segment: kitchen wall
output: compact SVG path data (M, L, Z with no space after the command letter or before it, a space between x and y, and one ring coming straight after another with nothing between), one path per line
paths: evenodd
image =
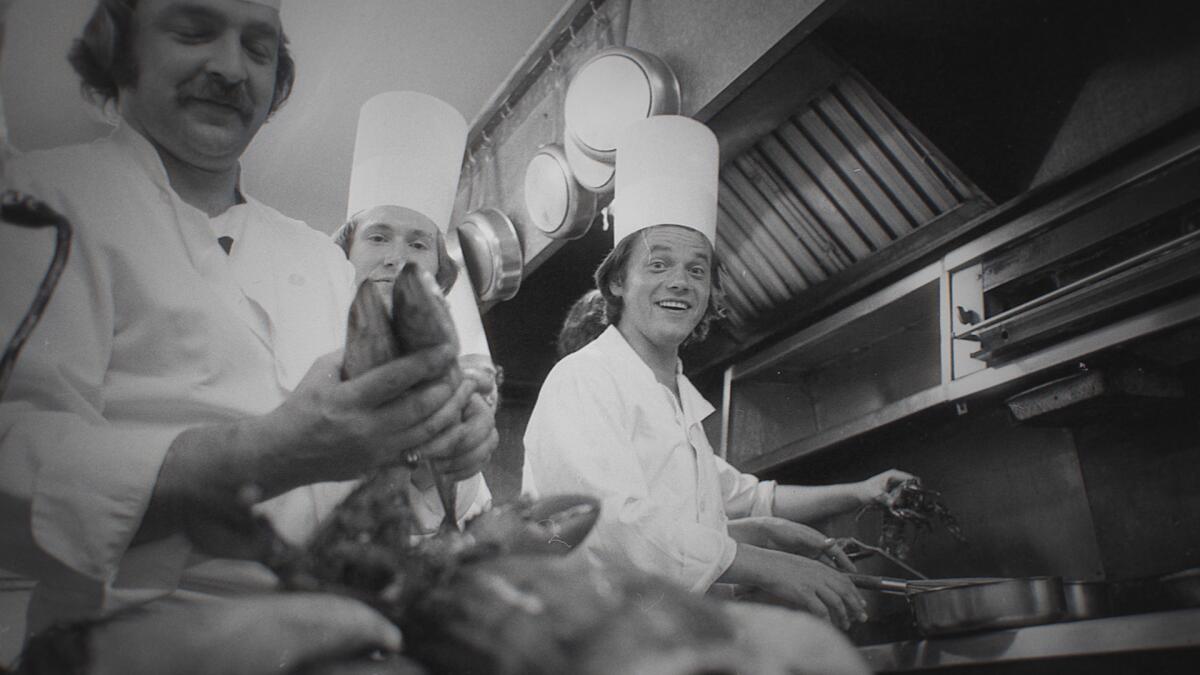
M988 400L960 416L949 410L934 411L792 463L767 474L786 482L817 484L859 480L892 466L919 474L927 487L941 492L969 540L961 543L940 528L918 540L911 563L929 576L1009 576L1056 575L1072 578L1130 581L1200 565L1200 493L1195 484L1200 472L1200 422L1194 412L1200 404L1196 361L1178 366L1189 396L1176 401L1102 408L1101 414L1066 421L1064 426L1039 427L1015 421L1000 399ZM859 520L847 516L826 524L834 535L876 537L878 516L868 513ZM892 566L872 564L875 571L900 572Z
M939 526L919 539L913 550L912 565L929 576L1024 576L1055 574L1080 578L1102 578L1104 571L1074 443L1069 430L1032 428L1011 422L1005 409L995 407L958 416L944 411L907 422L897 429L872 435L850 447L839 447L810 460L802 460L770 474L786 483L819 484L860 480L893 466L920 476L927 487L941 493L969 541L958 542ZM866 513L857 523L853 516L839 518L829 526L831 535L846 536L855 533L869 543L877 536L878 514ZM901 571L892 567L887 573L897 574Z
M1121 579L1164 574L1200 565L1200 420L1195 414L1200 404L1195 395L1197 380L1194 367L1188 375L1193 395L1176 408L1140 417L1120 413L1071 429L1094 523L1097 543L1108 578Z

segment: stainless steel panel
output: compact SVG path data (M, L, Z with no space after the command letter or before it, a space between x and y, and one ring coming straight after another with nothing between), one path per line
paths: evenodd
M879 147L846 106L836 96L823 96L813 102L813 107L819 114L831 132L844 141L849 151L842 163L847 171L847 176L864 199L877 214L881 222L894 232L902 233L913 230L914 224L885 191L879 180L868 168L866 157L872 153L880 158L875 165L884 165Z
M721 257L730 269L733 282L739 284L751 300L752 306L745 308L755 313L764 311L775 304L776 300L772 298L759 275L760 273L752 268L753 262L747 263L745 257L745 250L748 246L745 235L732 219L719 217L717 222L726 224L718 239L719 244L724 243L726 250L721 253Z
M878 142L893 158L898 168L904 169L906 179L910 179L935 212L943 212L960 201L926 163L932 161L932 157L926 152L915 147L914 143L890 117L884 109L875 99L862 81L851 76L842 80L835 90L847 100L870 128L888 132L878 135Z
M961 203L966 195L949 167L940 165L935 153L924 148L918 134L905 132L904 125L853 72L841 79L738 157L729 158L721 171L718 251L730 266L730 306L736 316L752 323L782 304L795 299L806 290L866 258ZM734 322L734 330L754 327Z
M888 223L870 210L870 204L854 192L853 175L857 170L861 174L865 169L856 160L853 151L819 114L819 108L815 108L798 119L802 131L823 156L837 158L837 164L833 165L834 171L823 184L829 195L853 223L864 230L882 233L885 242L894 238L888 231ZM912 226L906 219L898 218L892 231L899 235L911 230ZM817 106L831 97L823 97L813 104Z
M773 239L777 242L777 250L782 261L777 268L784 272L791 270L793 277L796 273L803 274L802 281L815 281L828 277L828 268L821 263L800 238L795 236L779 213L743 172L730 172L727 176L721 191L730 207L736 210L741 204L752 212L754 217L762 226L754 229L768 235L774 232Z
M870 244L873 249L880 249L895 238L880 226L873 217L850 223L831 200L832 186L841 182L838 172L838 167L844 158L851 155L846 149L832 148L817 148L805 134L813 134L818 129L825 126L822 120L811 110L794 119L795 124L781 129L779 134L787 139L792 150L813 173L817 189L806 192L814 199L810 203L817 212L826 215L826 224L836 232L848 228L858 231ZM827 161L822 152L837 152Z
M844 232L831 232L823 228L820 220L802 200L797 187L811 180L808 174L780 140L773 135L763 139L759 147L763 154L764 164L769 163L782 186L779 199L785 219L799 238L814 242L816 247L835 269L841 269L870 254L870 248L855 229L849 228Z
M730 242L734 247L734 253L746 264L760 286L768 295L772 304L791 298L788 286L783 279L784 275L790 276L793 284L807 284L805 279L794 270L782 269L791 266L788 262L781 265L769 263L763 252L775 247L768 242L770 235L766 230L749 222L751 212L748 206L732 191L722 186L720 193L723 204L722 209L732 217L720 223L729 229Z

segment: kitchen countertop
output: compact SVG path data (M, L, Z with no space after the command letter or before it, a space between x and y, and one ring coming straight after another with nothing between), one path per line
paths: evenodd
M889 672L1037 659L1138 651L1200 647L1200 608L1130 615L1083 621L1067 622L999 631L863 646L858 649L874 672Z

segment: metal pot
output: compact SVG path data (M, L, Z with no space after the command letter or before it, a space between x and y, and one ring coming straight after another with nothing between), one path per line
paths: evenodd
M1065 607L1065 620L1069 621L1084 620L1104 617L1112 614L1112 601L1109 585L1101 581L1063 580Z
M850 574L851 579L859 588L906 595L921 634L932 636L1051 623L1062 619L1066 612L1062 580L1058 577L956 579L939 579L914 581Z
M485 208L467 213L454 232L462 251L464 262L480 302L508 300L512 298L519 289L523 273L523 251L514 225L505 214L495 208Z
M573 77L566 94L564 112L567 134L589 158L610 164L614 163L617 137L629 123L655 115L679 113L681 99L679 83L671 68L657 56L633 48L618 46L601 50L582 65Z
M615 183L615 167L613 163L594 159L585 154L574 139L568 137L565 142L564 152L574 176L577 182L589 191L598 195L605 195L613 192Z
M596 197L592 192L580 190L573 171L561 146L557 144L547 144L539 147L527 165L524 183L524 195L527 213L532 223L548 237L563 239L575 239L586 234L595 215L596 207Z

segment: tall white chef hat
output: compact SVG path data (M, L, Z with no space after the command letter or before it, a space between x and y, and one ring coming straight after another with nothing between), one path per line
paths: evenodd
M436 97L412 91L384 92L371 98L361 107L351 173L347 217L361 210L382 205L403 206L425 215L445 234L448 228L457 190L467 134L467 122L454 107Z
M616 145L616 176L614 206L614 240L618 242L630 234L654 225L671 224L689 227L703 233L715 248L716 238L719 150L716 137L707 126L686 116L660 115L633 122L619 135Z
M412 91L382 93L369 99L361 109L352 166L348 204L348 218L361 210L383 205L396 205L411 209L429 218L443 234L447 234L457 191L467 135L467 122L456 109L436 97ZM469 278L464 269L461 254L448 244L450 254L459 268L458 281L447 292L450 313L459 337L460 354L480 354L490 364L490 352Z

